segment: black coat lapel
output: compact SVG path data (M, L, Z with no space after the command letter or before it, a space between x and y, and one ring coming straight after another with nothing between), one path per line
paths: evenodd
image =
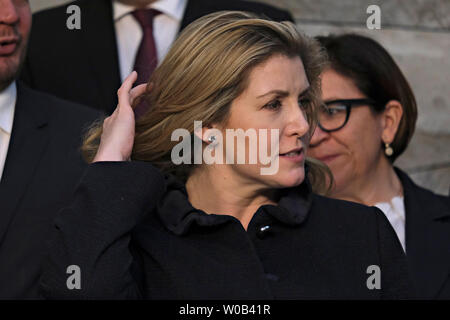
M450 273L450 230L448 220L450 217L450 209L443 199L429 191L418 186L404 173L396 168L396 172L402 183L404 191L404 196L406 220L405 232L406 242L406 251L408 262L410 265L413 279L416 285L419 296L423 298L435 298Z
M81 37L82 41L81 45L86 46L84 51L88 55L88 59L92 72L98 83L100 90L97 94L103 95L101 100L105 102L104 111L108 113L112 112L117 106L117 97L116 93L121 84L118 53L113 16L112 4L110 0L89 0L82 10L82 20Z
M38 100L33 99L33 95L29 90L18 84L17 87L17 100L11 137L2 179L0 183L0 246L2 242L11 220L35 172L40 160L49 141L48 118L47 110L45 105L40 105Z

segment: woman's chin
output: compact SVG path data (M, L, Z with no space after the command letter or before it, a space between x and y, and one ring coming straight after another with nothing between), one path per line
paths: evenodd
M294 172L287 172L282 174L280 173L277 175L276 180L279 186L279 188L287 188L294 187L299 185L303 182L305 178L304 169L302 168L301 170L297 170Z

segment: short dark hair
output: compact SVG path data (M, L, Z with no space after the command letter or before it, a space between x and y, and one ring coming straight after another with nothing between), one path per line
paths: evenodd
M328 55L330 66L333 70L346 77L352 79L359 90L369 98L375 101L373 108L376 112L380 112L384 110L388 101L392 100L396 100L400 102L403 108L403 115L396 135L391 145L394 151L393 155L388 158L392 162L405 150L413 135L417 118L417 107L415 98L412 90L408 82L400 69L391 56L379 43L372 39L358 34L344 34L342 35L319 36L317 39L325 49Z

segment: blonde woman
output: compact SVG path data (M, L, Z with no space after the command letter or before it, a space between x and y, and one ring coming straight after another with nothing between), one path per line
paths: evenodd
M389 223L379 210L348 202L329 199L315 194L312 189L324 192L322 168L305 158L315 121L314 110L319 104L319 77L324 59L317 42L300 34L291 23L263 20L242 12L221 12L198 19L183 32L150 80L153 85L131 89L137 74L130 75L119 90L119 105L113 114L92 130L83 147L90 165L75 194L72 205L61 212L55 222L48 259L42 279L42 288L46 298L201 299L280 299L406 298L410 294L402 249ZM196 159L194 144L200 140L201 154L224 155L227 161L175 164L173 150L181 143L172 136L177 129L185 129L192 148L179 153L185 160ZM272 156L269 162L234 163L229 154L250 156L256 144L258 151L265 147ZM67 267L73 265L81 271L80 287L70 290L67 286ZM132 107L139 95L151 107L136 123ZM248 132L240 146L224 138L228 129ZM275 162L277 170L268 174L261 173ZM194 121L202 121L202 126L194 131ZM260 134L265 132L278 133L269 137ZM257 143L251 140L251 132L255 132Z

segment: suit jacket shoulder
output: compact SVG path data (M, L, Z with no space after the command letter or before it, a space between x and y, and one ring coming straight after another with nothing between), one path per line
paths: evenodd
M295 22L289 11L285 10L263 3L253 1L231 0L220 0L216 1L202 0L188 0L188 2L180 29L182 29L195 20L205 15L215 12L225 10L229 10L246 11L258 14L277 21L288 21Z
M432 191L419 186L404 172L398 168L395 168L395 171L401 181L404 191L407 196L407 201L420 203L418 202L426 203L431 206L430 210L436 206L443 206L440 210L444 209L443 215L444 214L450 215L450 197L437 194ZM409 197L410 194L414 195L413 197Z
M38 113L43 114L57 126L66 131L73 130L79 130L81 127L91 123L97 119L100 119L104 114L98 111L80 104L65 100L49 94L32 89L23 83L18 82L18 103L21 108L26 108L34 114Z
M408 175L399 169L395 168L397 174L401 181L404 191L405 216L406 218L405 228L406 252L413 277L414 282L420 297L427 299L435 298L446 299L450 299L450 198L436 194L415 184Z

